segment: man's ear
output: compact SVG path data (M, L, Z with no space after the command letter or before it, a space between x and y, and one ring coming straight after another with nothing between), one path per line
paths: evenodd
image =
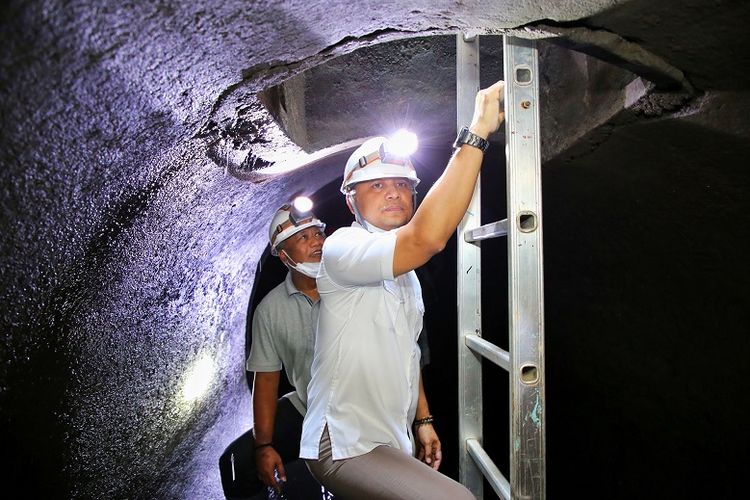
M287 253L283 251L283 247L278 250L278 257L285 266L289 265L288 264L288 258Z
M352 194L347 194L345 200L346 198L346 203L350 211L353 215L356 215L353 208L351 203L351 199L354 197L354 193L350 193Z

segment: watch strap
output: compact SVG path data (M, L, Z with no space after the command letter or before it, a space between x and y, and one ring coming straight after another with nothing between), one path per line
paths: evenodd
M455 148L459 148L463 143L478 148L484 153L486 153L489 147L489 142L481 137L469 131L468 127L463 127L458 134L453 146Z

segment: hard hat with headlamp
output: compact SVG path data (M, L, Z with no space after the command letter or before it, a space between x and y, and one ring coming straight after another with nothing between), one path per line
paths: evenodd
M309 208L304 207L302 203L283 204L276 212L273 217L269 227L269 239L272 255L278 255L278 250L282 243L293 235L310 227L317 227L324 231L326 225L314 216L311 210L311 204L308 203Z
M366 141L355 150L350 156L345 167L342 184L340 190L347 195L355 184L366 181L385 178L404 178L409 180L414 188L420 182L409 156L400 154L390 146L390 141L384 137L375 137Z

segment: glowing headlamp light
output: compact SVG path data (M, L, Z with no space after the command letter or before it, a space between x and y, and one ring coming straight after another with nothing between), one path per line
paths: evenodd
M325 228L325 225L318 220L312 212L313 203L308 197L297 197L293 203L283 205L280 210L289 212L288 220L292 225L285 228L283 226L285 221L277 225L272 240L272 246L274 247L289 237L293 234L307 227L315 225Z
M314 217L312 213L313 203L309 198L302 196L296 198L290 207L290 213L289 220L295 226L299 226L301 223L310 221Z
M397 132L386 141L381 144L378 151L366 156L361 157L358 161L359 168L363 168L369 163L378 159L385 163L399 165L410 165L410 155L414 153L418 146L417 136L413 133L402 129Z

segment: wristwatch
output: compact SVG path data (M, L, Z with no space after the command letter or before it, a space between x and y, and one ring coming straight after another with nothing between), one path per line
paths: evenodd
M463 144L467 144L475 147L480 149L485 154L489 147L489 142L477 135L469 131L468 127L463 127L458 134L456 139L453 145L453 148L459 148Z

